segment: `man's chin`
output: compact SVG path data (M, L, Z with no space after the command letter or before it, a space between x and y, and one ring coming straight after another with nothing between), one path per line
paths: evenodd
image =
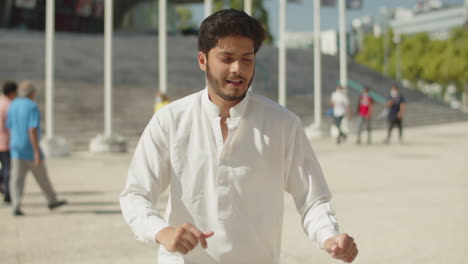
M228 93L223 93L221 96L224 100L234 102L232 101L237 101L241 100L245 97L246 91L242 92L238 91L240 92Z

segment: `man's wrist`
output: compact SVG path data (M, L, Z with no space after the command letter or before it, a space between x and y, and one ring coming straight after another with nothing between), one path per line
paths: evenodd
M318 244L321 249L324 249L324 245L327 240L332 237L336 236L340 234L338 230L333 228L328 228L319 232L318 237Z
M154 241L157 244L161 244L161 239L165 232L170 231L168 230L175 228L172 226L168 225L161 228L155 232Z

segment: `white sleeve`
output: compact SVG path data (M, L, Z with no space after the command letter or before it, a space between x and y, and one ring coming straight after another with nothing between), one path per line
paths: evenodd
M120 203L123 216L127 223L129 224L137 239L150 243L156 243L155 237L158 232L169 225L156 208L156 204L160 194L168 187L170 180L170 171L169 150L168 146L169 136L162 128L156 115L154 115L142 135L136 149L129 168L126 185L120 196Z
M329 202L331 198L331 194L322 172L321 168L302 127L299 120L299 124L295 126L288 146L289 148L286 155L287 161L287 176L285 186L286 191L292 195L297 209L301 216L303 227L310 240L314 241L320 248L323 248L323 243L329 238L339 234L338 229L338 224L334 216L335 212L333 211Z

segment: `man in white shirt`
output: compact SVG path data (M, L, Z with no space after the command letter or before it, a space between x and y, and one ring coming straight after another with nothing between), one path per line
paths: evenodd
M342 122L344 117L347 112L349 113L349 107L350 105L349 100L343 88L344 87L338 86L331 96L331 102L333 109L333 116L335 124L338 130L337 144L340 144L342 140L346 140L347 135L344 132L342 128Z
M130 165L126 186L121 195L120 201L123 214L138 239L151 243L160 243L158 264L181 263L189 264L200 263L206 264L217 263L229 264L248 263L270 264L279 263L281 246L284 200L284 190L293 196L297 209L301 215L303 227L310 238L334 257L352 263L358 252L352 237L346 234L339 234L337 223L329 203L331 195L317 160L306 137L299 118L290 111L267 99L248 91L254 75L255 55L265 37L265 32L259 22L242 11L231 9L216 12L204 20L200 29L198 63L206 75L206 89L173 102L156 113L143 133ZM160 214L155 205L160 195L169 185L170 191L165 218Z

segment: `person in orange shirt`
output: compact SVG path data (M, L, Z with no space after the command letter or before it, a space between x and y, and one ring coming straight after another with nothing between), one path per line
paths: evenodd
M5 125L7 117L8 109L11 102L17 95L17 83L9 81L4 84L3 89L3 93L0 98L0 162L2 166L0 172L0 188L4 196L4 202L8 204L11 202L10 194L9 189L10 167L10 157L9 144L10 138L9 131Z

